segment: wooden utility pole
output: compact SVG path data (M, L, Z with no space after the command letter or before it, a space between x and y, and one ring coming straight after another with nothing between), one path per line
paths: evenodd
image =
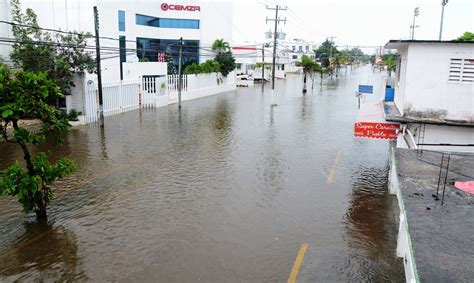
M180 41L178 67L178 104L178 108L181 108L181 99L182 81L182 53L183 43L183 39L181 36Z
M99 104L100 127L104 127L104 121L103 100L102 86L101 65L100 47L99 34L99 19L97 6L93 7L95 22L94 20L95 30L96 54L96 62L97 74L98 84Z

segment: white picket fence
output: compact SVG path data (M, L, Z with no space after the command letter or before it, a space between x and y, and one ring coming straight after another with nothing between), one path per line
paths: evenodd
M155 108L168 105L177 101L178 84L179 78L176 74L165 77L154 76L144 77L139 81L122 81L115 83L108 83L103 85L103 98L104 116L108 116L142 108ZM218 93L235 89L235 74L231 73L226 78L219 74L215 73L210 74L196 75L184 75L182 79L182 100L188 100L203 97ZM90 81L86 87L84 105L85 123L89 123L97 121L99 117L99 100L97 83ZM167 85L163 88L163 84Z
M177 75L169 75L167 76L168 88L168 92L177 92L178 90L179 76ZM182 78L182 89L181 87L182 92L184 92L188 90L188 77L191 77L195 75L183 75Z
M141 85L141 108L154 108L166 105L168 104L167 88L166 87L167 78L163 76L164 77L143 77Z
M135 81L120 81L122 82L104 84L102 88L103 98L103 108L104 116L108 116L138 109L140 107L139 94L139 84ZM85 96L85 116L86 123L97 121L99 117L99 97L97 84L93 83L88 83Z

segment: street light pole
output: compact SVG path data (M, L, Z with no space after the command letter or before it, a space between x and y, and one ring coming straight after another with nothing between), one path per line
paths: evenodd
M442 8L441 19L440 28L439 37L439 41L443 40L442 39L442 30L443 26L444 10L445 6L448 2L448 0L442 0L442 4L441 2Z
M415 24L415 20L418 15L419 15L419 7L417 7L414 9L413 22L412 29L412 33L411 40L414 40L414 36L415 28L416 27Z

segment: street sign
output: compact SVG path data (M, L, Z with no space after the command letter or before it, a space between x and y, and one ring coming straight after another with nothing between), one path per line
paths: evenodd
M360 85L358 86L358 90L361 94L362 93L372 94L373 92L373 86L371 85Z
M371 122L370 122L356 122L354 129L354 137L367 138L378 139L393 140L393 141L397 140L398 132L399 127L400 129L400 124L396 123Z

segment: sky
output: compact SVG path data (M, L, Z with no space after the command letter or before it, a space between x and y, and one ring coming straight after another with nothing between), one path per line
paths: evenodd
M233 0L234 5L233 36L234 42L242 43L247 42L265 42L264 32L273 29L273 23L265 24L265 17L274 18L275 10L266 10L266 5L275 6L276 4L286 6L287 10L281 12L281 17L287 19L287 23L279 26L283 32L287 32L287 38L300 38L320 44L328 37L334 36L335 43L339 46L383 46L389 39L409 39L414 9L419 6L420 14L416 19L415 40L438 40L439 36L441 13L441 0L312 0L275 1L269 0ZM474 32L474 0L450 0L445 7L443 30L443 40L449 40L457 38L466 31ZM369 52L376 47L364 48L364 52Z

